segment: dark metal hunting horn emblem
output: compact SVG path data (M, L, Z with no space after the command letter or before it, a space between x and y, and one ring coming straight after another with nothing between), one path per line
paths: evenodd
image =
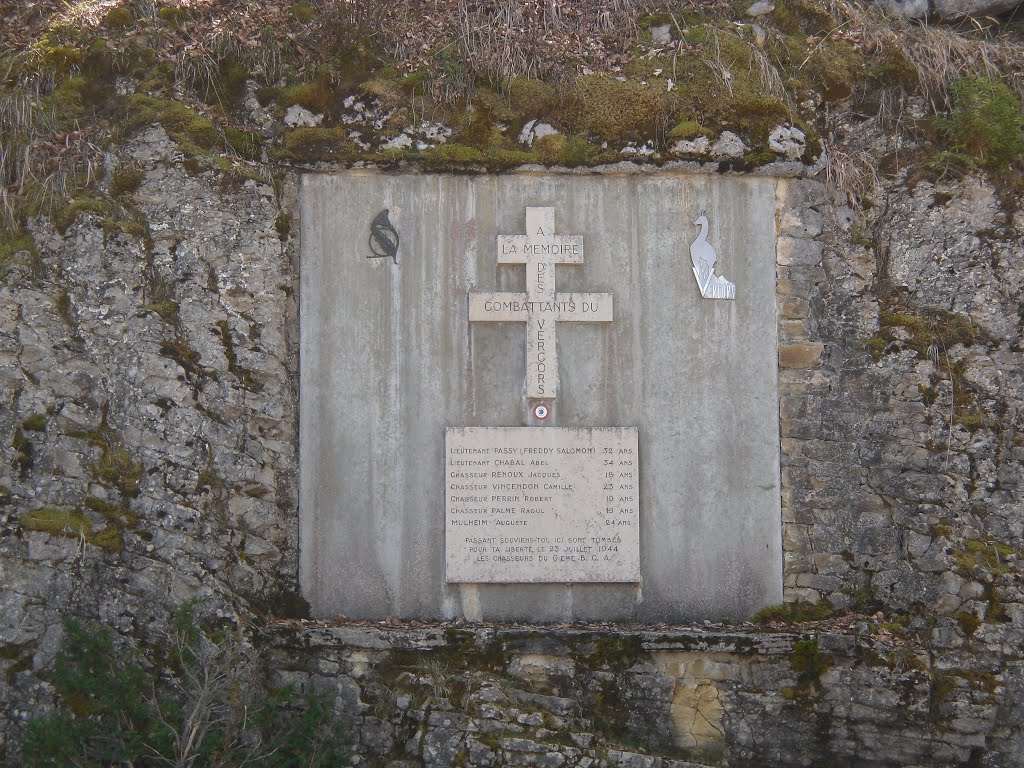
M390 221L388 215L388 209L383 209L373 220L370 226L369 247L372 253L368 258L391 258L397 266L397 255L400 239L397 231Z

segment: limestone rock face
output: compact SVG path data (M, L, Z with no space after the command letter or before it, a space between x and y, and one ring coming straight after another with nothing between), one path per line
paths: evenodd
M737 158L742 157L746 149L745 145L740 137L729 131L723 131L711 149L712 156L718 158Z
M309 110L299 105L292 105L287 110L284 117L284 123L290 127L306 126L307 127L319 125L325 116L322 114L315 114Z
M797 160L802 156L806 146L806 136L800 129L792 126L778 126L769 131L768 145L771 150L792 160Z
M540 139L546 136L556 135L560 132L549 124L536 120L529 120L523 127L520 133L519 138L520 143L528 148L532 146L535 140Z
M154 127L125 149L146 173L133 201L148 221L148 232L121 232L87 213L61 233L42 217L31 222L41 261L37 270L10 270L0 284L0 567L0 628L2 700L31 715L53 700L53 690L30 670L47 668L60 644L62 615L99 620L123 634L158 639L179 604L194 599L202 614L230 619L249 606L287 604L282 595L294 594L297 557L296 492L296 287L287 222L272 186L211 171L189 174L163 130ZM0 719L0 742L10 738L11 712L6 705ZM71 530L60 520L85 521Z

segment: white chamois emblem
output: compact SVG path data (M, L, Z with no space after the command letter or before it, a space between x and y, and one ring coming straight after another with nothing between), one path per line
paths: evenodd
M708 218L703 210L693 223L700 226L700 232L689 248L695 277L702 297L713 299L735 299L736 288L734 283L730 282L723 277L715 274L715 266L717 259L715 250L707 240L708 230Z

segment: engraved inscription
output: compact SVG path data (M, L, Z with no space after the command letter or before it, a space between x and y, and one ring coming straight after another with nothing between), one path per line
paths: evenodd
M446 582L508 583L527 582L634 582L639 580L639 549L638 434L636 428L450 428L446 430Z

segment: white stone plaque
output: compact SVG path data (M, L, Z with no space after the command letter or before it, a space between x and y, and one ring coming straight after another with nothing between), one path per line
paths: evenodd
M468 427L446 429L445 489L446 501L446 582L503 583L639 582L639 479L638 430L631 427L578 428L538 427Z

